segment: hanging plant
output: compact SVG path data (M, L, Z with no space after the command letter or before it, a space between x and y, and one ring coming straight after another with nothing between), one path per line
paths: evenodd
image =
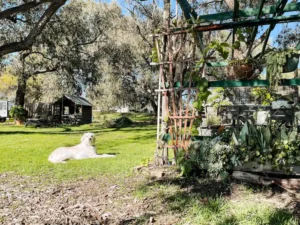
M282 73L291 72L297 69L299 60L299 53L298 51L290 50L282 50L280 51L272 51L268 52L265 56L266 65L267 73L267 80L269 80L270 86L272 88L277 86L279 82L280 79L282 79Z
M229 78L235 79L239 79L246 80L254 79L258 76L254 74L257 68L258 69L260 65L257 60L251 58L247 58L243 60L239 59L229 61L229 67L228 72L232 67L232 72L229 72Z

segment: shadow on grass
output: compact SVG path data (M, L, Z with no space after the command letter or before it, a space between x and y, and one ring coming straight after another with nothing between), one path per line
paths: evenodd
M211 179L186 178L178 177L180 178L167 178L150 182L150 183L145 184L145 187L153 187L159 185L173 185L177 186L181 189L187 193L195 193L201 197L209 197L211 198L223 196L227 196L231 195L231 184L232 183L223 181Z
M59 134L57 135L64 134L71 134L69 133L76 134L81 134L85 132L92 132L96 134L103 133L120 131L124 130L127 131L132 131L136 133L143 132L145 132L145 130L149 130L149 128L141 126L133 126L135 127L117 128L111 128L95 127L79 129L75 129L78 127L56 127L63 130L57 131L52 131L53 128L41 128L44 130L39 130L39 127L34 130L25 130L28 128L22 127L21 126L20 130L8 130L0 131L0 135L5 135L24 134ZM48 129L50 130L45 130Z
M290 212L286 209L275 209L271 215L266 215L266 218L265 218L256 224L276 225L295 225L299 224ZM240 223L239 219L235 218L237 217L233 215L231 215L224 218L223 221L216 223L216 225L239 225Z
M216 224L217 225L238 225L239 223L238 219L234 216L232 215L231 215L227 217L222 221Z
M299 224L300 221L296 221L298 220L293 216L293 214L286 209L276 209L268 218L268 224L277 225L282 225L287 224L285 225ZM289 222L292 220L294 220L294 223Z
M260 207L267 211L263 211L257 215L255 211L247 208L247 202L245 199L245 205L241 206L242 209L237 208L232 211L231 206L235 204L228 201L231 197L235 197L236 193L232 191L237 184L233 182L227 182L210 179L197 179L167 178L159 180L151 181L140 186L139 189L146 199L151 197L146 194L154 195L159 198L164 209L164 210L158 214L164 215L166 213L186 215L192 222L189 224L200 224L196 217L200 215L203 217L201 221L205 218L209 221L212 219L212 223L218 225L237 225L248 220L254 224L259 220L258 224L287 225L295 225L299 224L293 212L288 209L280 208L274 208L270 211L257 204L258 211ZM254 189L254 192L264 192L266 188L253 188L256 186L251 186L252 190ZM160 192L159 188L163 186L170 190L174 187L176 191L166 191ZM269 188L275 193L281 193L283 190L276 188ZM139 223L131 223L135 225ZM241 200L244 200L241 195Z

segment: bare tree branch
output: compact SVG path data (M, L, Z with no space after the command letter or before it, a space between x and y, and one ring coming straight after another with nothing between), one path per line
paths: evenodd
M24 59L30 55L35 54L40 55L45 59L51 60L53 59L46 56L46 55L41 52L35 51L31 52L30 52L26 54L25 52L23 55L23 57Z
M53 72L57 71L58 67L54 67L56 68L50 68L52 69L48 68L45 70L40 71L36 71L31 75L37 75L47 73Z

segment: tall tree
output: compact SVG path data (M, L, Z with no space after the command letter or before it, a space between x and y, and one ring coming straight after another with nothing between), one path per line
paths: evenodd
M126 16L119 15L114 22L113 28L109 34L111 42L107 45L106 56L106 64L102 64L102 69L106 74L98 84L89 89L89 96L95 104L104 110L118 106L125 105L134 105L137 103L142 107L150 104L155 112L157 112L157 94L155 90L158 84L157 73L157 69L150 65L151 60L150 56L153 45L153 40L149 35L162 24L162 12L156 4L142 3L138 0L128 1L127 9L130 15Z
M60 77L61 81L66 86L71 86L79 92L81 92L83 86L95 82L101 76L101 72L98 68L98 62L103 55L101 48L105 47L106 37L105 31L110 28L110 21L114 16L113 8L106 4L100 3L96 3L92 1L74 0L61 10L50 22L46 27L43 33L38 37L30 50L24 51L19 55L18 80L18 86L15 101L17 105L24 105L25 99L27 80L31 77L41 74L54 74Z

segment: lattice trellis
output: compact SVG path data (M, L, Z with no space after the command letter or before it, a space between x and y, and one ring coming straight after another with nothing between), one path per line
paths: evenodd
M194 120L201 117L190 104L197 95L197 90L193 85L193 77L202 75L202 69L196 68L196 42L192 34L180 34L176 35L167 35L155 37L156 48L159 60L159 66L160 70L159 79L159 89L157 90L159 93L159 105L162 109L162 115L160 115L160 110L158 117L162 120L157 123L163 122L161 128L158 126L157 134L162 133L163 139L168 139L169 141L164 146L160 146L163 151L167 148L173 148L175 157L176 156L178 149L187 149L192 133L192 127ZM161 153L162 157L160 158L164 158L164 153ZM163 159L164 162L167 159Z

